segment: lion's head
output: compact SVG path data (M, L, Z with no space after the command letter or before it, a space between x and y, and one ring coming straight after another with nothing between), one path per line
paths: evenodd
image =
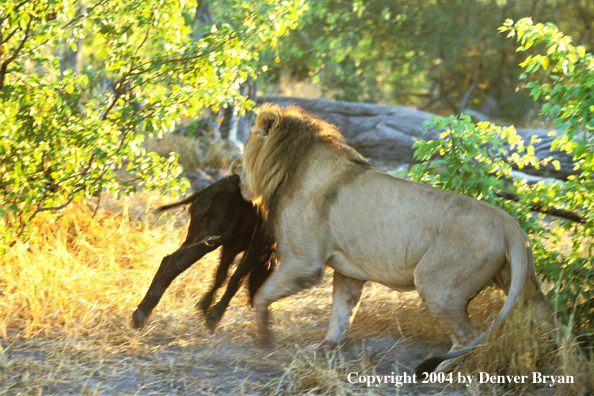
M310 153L313 147L327 145L344 152L350 157L361 161L366 162L361 156L344 143L344 139L336 127L296 106L282 107L266 104L261 107L251 130L251 135L245 147L243 158L243 165L245 176L243 189L244 195L254 201L259 201L265 213L273 217L275 213L280 191L290 187L294 181L299 170L299 166Z

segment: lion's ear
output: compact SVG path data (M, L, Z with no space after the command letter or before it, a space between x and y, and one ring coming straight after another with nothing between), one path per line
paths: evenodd
M264 105L261 109L257 117L256 121L256 125L261 128L265 135L268 136L270 132L277 128L281 121L282 116L280 108L277 106Z

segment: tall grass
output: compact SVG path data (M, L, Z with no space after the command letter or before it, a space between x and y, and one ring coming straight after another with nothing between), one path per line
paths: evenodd
M9 328L11 333L23 338L46 337L58 334L77 336L105 331L117 326L125 327L121 320L127 319L129 309L142 298L142 293L155 271L155 263L159 263L164 253L174 251L185 232L182 226L187 220L182 216L150 222L152 215L148 210L153 196L142 196L131 202L124 200L117 212L101 209L94 218L92 209L84 204L73 206L64 211L62 218L55 223L39 222L35 234L27 244L20 243L9 249L3 259L0 283L2 291L0 309L0 330L6 339ZM115 204L104 198L102 205L114 208Z

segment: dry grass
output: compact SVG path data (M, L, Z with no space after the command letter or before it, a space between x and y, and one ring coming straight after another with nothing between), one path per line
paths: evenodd
M499 390L528 392L535 389L547 389L546 385L536 386L532 385L533 373L537 372L547 376L572 376L575 383L571 386L557 385L554 390L555 395L571 395L590 394L594 389L594 366L591 359L582 351L578 350L577 344L574 339L562 330L547 331L543 326L534 326L529 316L518 312L500 328L496 330L478 352L470 354L456 366L455 371L466 373L486 372L492 375L514 375L525 376L529 379L525 385L498 385Z
M448 346L448 337L426 311L414 293L395 293L380 285L367 285L359 312L354 322L349 343L329 356L313 356L302 348L321 341L329 318L331 301L331 271L327 271L320 286L273 304L273 329L277 337L275 350L261 350L254 345L254 329L244 290L234 299L216 334L211 336L193 306L210 284L218 257L216 252L206 257L183 274L171 285L143 331L136 332L128 325L132 311L141 300L163 256L176 250L185 235L187 216L180 211L155 219L149 210L166 202L155 195L140 195L122 203L103 197L102 210L92 219L94 206L91 202L68 208L56 223L38 223L38 232L27 245L20 244L9 250L0 267L0 395L159 394L238 394L423 394L432 392L446 394L540 394L544 388L537 386L509 387L482 385L469 388L459 385L410 385L373 388L348 383L347 376L352 371L364 375L388 375L408 370L431 352L444 351ZM572 339L557 340L517 319L491 337L487 345L469 356L457 370L465 372L486 371L495 374L519 374L539 369L544 373L573 375L577 380L575 386L559 386L554 389L560 394L578 393L592 386L592 362L577 353ZM502 306L503 294L495 290L488 290L477 297L469 309L475 323L481 327Z

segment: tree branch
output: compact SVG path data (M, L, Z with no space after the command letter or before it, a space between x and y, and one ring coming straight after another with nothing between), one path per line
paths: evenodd
M57 211L62 209L66 207L72 203L75 194L79 192L84 190L84 187L79 187L72 192L67 202L61 205L53 207L48 207L38 208L35 213L31 216L28 222L29 224L37 214L44 211Z
M16 34L21 28L22 27L18 26L4 38L0 37L0 45L2 45L10 40L14 34Z
M14 7L13 12L16 13L17 13L20 8L21 7L25 4L29 2L31 0L26 0L22 2ZM0 18L0 24L1 26L6 19L7 19L10 14L5 14L8 15L4 18Z
M12 56L3 62L0 68L0 92L4 87L4 85L6 76L6 72L9 64L15 60L18 56L20 52L23 48L26 42L29 37L29 33L31 25L34 17L30 14L26 30L24 33L24 36L19 45Z
M550 215L572 221L577 223L584 224L586 223L586 219L580 215L574 212L563 209L561 209L546 207L540 202L536 202L530 206L530 210L541 213ZM496 197L497 196L504 199L516 202L520 202L520 197L513 193L505 191L500 191L496 193Z
M61 28L62 30L67 28L76 22L84 17L88 16L91 13L98 7L100 6L108 0L103 0L87 10L84 14L80 15L78 15L71 20L63 26ZM42 42L36 46L32 48L29 52L34 51L48 43L51 39L47 39ZM21 58L22 54L17 57L17 58Z
M145 43L147 41L153 21L154 15L154 8L151 12L151 15L149 23L147 27L145 35L142 41L137 48L134 53L134 56L136 56L138 52Z
M27 23L27 27L24 33L24 36L19 45L12 56L5 61L3 62L3 66L6 66L16 59L18 55L23 48L27 39L29 38L29 33L31 25L33 20L33 16L29 15L29 22Z
M85 176L88 172L94 161L95 154L93 153L86 167L82 172L72 175L66 177L58 181L47 186L47 188L54 188L59 187L60 184L68 180L81 176Z
M125 93L124 85L125 81L128 76L128 72L126 75L122 76L122 77L118 83L113 100L112 101L101 117L101 121L106 121L107 117L111 111L115 106L120 97Z
M483 67L482 63L480 63L475 72L474 79L470 87L465 94L463 98L457 113L458 116L462 113L465 108L468 101L471 95L479 81L481 72Z

